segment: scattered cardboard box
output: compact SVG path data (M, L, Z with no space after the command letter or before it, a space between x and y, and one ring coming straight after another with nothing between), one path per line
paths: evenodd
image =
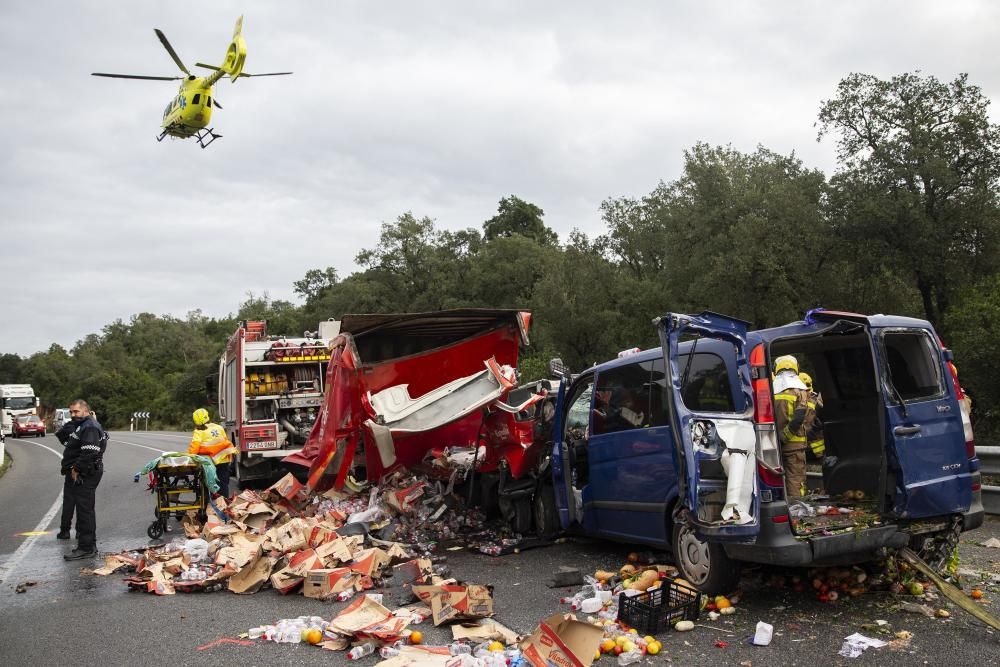
M572 614L555 614L539 624L535 631L519 644L523 657L537 667L548 667L552 665L571 667L590 667L602 641L604 632L603 628L575 620Z
M303 584L303 596L318 599L327 599L345 590L355 587L356 580L358 575L347 567L341 568L315 569L308 573Z
M412 592L431 608L434 625L438 626L448 621L489 617L493 615L493 600L491 587L477 584L457 584L415 585L411 587Z

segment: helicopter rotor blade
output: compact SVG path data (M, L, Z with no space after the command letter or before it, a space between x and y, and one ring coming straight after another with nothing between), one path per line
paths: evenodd
M154 31L161 42L179 68L187 75L191 76L191 74L178 56L162 31L158 29L154 29Z
M177 80L181 80L185 77L175 77L153 76L137 75L119 74L95 72L91 75L100 77L128 79L151 80L172 81Z
M268 73L250 74L245 72L241 72L238 78L251 77L273 76L286 75L290 75L294 72L280 72ZM195 66L218 71L220 68L217 66L210 65L198 62Z
M217 101L218 100L214 98L213 97L212 102L214 105L216 107L221 110L222 109L223 109L222 105Z

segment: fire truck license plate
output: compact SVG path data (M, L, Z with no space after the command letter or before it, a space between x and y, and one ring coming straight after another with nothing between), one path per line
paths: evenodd
M246 446L248 450L275 449L278 446L276 441L258 441L256 442L247 442Z

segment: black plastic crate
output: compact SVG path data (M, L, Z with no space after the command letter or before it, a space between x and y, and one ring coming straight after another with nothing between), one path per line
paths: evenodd
M657 589L629 597L623 593L619 595L618 610L618 620L642 634L654 635L669 629L677 622L683 620L698 621L701 607L701 593L695 589L669 580L663 580L663 585Z

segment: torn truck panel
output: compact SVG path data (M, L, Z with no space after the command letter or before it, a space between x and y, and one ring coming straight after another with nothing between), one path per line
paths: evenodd
M410 395L407 384L393 386L370 396L370 403L383 424L389 427L393 435L431 430L455 421L497 400L513 383L514 370L509 367L501 369L493 359L484 361L485 369L476 374L455 380L415 398Z
M343 349L330 364L321 415L303 451L284 461L310 467L309 482L310 488L340 487L350 471L359 445L363 452L356 462L368 479L376 480L392 470L419 464L430 449L442 446L477 446L484 421L483 408L506 396L513 387L513 374L500 369L505 366L516 368L520 346L527 343L528 313L512 310L461 309L429 313L345 315L341 323Z

